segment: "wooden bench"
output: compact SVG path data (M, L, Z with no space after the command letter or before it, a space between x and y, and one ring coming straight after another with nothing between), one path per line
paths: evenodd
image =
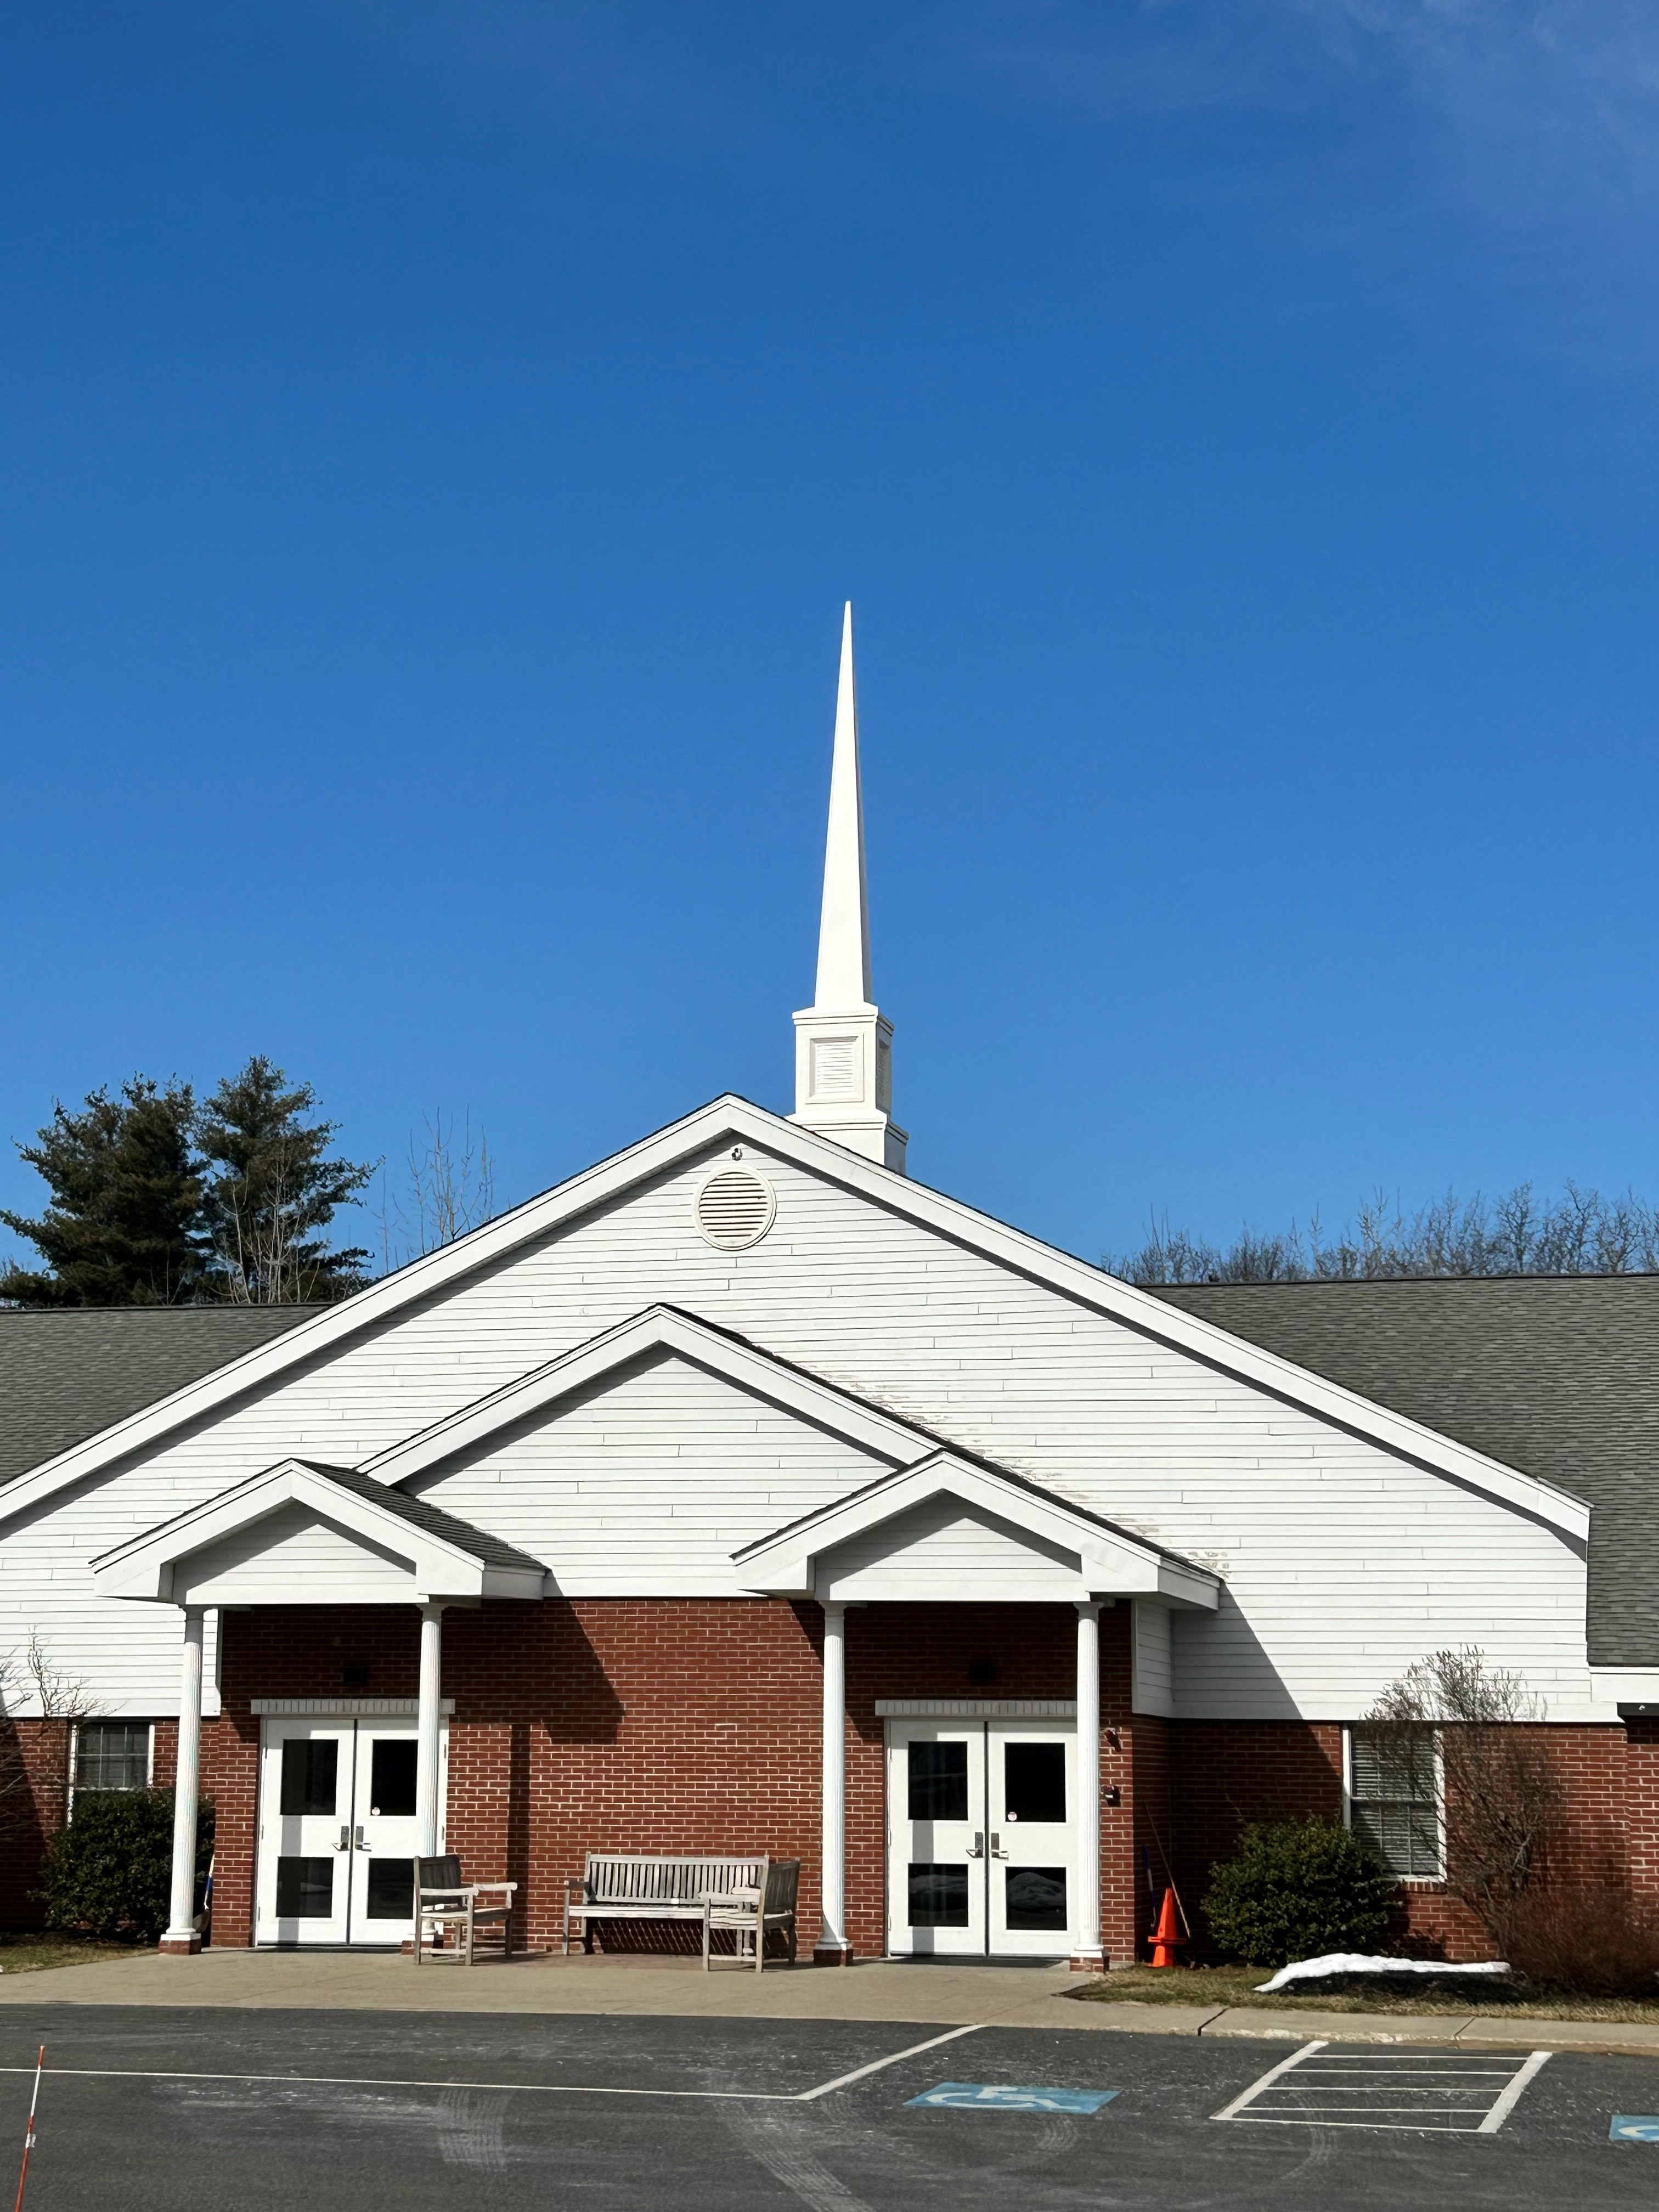
M711 1968L711 1936L717 1928L733 1932L734 1956L740 1965L752 1964L757 1972L763 1967L766 1933L774 1927L786 1933L788 1960L793 1965L797 1957L796 1906L800 1867L799 1860L763 1862L760 1882L725 1894L711 1893L703 1901L702 1961L705 1972Z
M568 1956L577 1926L585 1952L592 1952L595 1923L605 1921L687 1921L703 1924L705 1899L768 1888L768 1855L703 1856L639 1856L589 1853L584 1876L569 1878L565 1911L564 1949ZM793 1942L793 1908L789 1916L790 1937Z
M486 1948L477 1941L481 1930L499 1935L499 1957L511 1958L512 1909L516 1883L466 1884L458 1855L420 1858L416 1863L415 1963L440 1959L470 1966Z

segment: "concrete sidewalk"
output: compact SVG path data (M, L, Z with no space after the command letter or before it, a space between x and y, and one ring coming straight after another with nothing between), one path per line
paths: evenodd
M729 1966L705 1974L696 1957L537 1955L465 1969L383 1954L217 1951L187 1960L144 1953L74 1966L0 1976L0 2005L170 2006L522 2014L549 2014L979 2024L1192 2037L1540 2048L1659 2057L1659 2025L1464 2014L1390 2014L1078 2000L1078 1978L1061 1968L868 1960L846 1969L771 1966L762 1975Z

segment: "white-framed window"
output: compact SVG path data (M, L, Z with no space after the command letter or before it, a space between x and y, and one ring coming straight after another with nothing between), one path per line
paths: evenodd
M1407 1735L1357 1724L1345 1730L1345 1804L1347 1826L1368 1842L1387 1869L1400 1879L1440 1880L1444 1876L1443 1771L1437 1738L1430 1731Z
M71 1778L71 1797L84 1792L110 1790L137 1790L149 1787L153 1779L154 1725L148 1722L84 1720L75 1729Z

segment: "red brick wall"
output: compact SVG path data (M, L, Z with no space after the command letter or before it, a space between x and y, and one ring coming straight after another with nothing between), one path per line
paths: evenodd
M556 1939L565 1883L588 1850L764 1850L803 1859L799 1934L808 1948L818 1930L818 1797L822 1617L817 1606L775 1601L551 1601L446 1613L444 1686L458 1707L450 1737L448 1838L477 1877L516 1880L532 1942ZM1150 1935L1146 1859L1161 1889L1167 1859L1194 1921L1212 1861L1229 1854L1245 1820L1341 1814L1341 1730L1339 1723L1166 1722L1131 1713L1127 1608L1102 1613L1102 1785L1121 1801L1102 1805L1102 1923L1109 1956L1132 1958ZM880 1951L885 1935L885 1776L878 1697L1072 1698L1075 1692L1075 1614L1060 1606L869 1606L848 1613L848 1934L860 1954ZM419 1631L413 1607L275 1608L224 1618L224 1717L208 1729L204 1783L218 1802L215 1942L240 1945L251 1940L258 1728L247 1701L258 1695L415 1694ZM1571 1811L1551 1860L1565 1874L1623 1874L1659 1893L1659 1724L1632 1727L1549 1729L1571 1793ZM1436 1886L1413 1884L1406 1893L1401 1930L1459 1957L1480 1954L1480 1930ZM171 1774L171 1729L157 1747L158 1779Z
M445 1613L444 1691L457 1705L450 1735L448 1841L477 1877L516 1880L532 1942L552 1941L560 1925L566 1875L580 1872L586 1850L765 1850L804 1860L799 1928L808 1946L817 1933L822 1617L817 1607L777 1601L554 1601ZM877 1697L1074 1697L1076 1617L1068 1607L876 1607L850 1610L847 1633L848 1936L860 1954L881 1950L885 1941L884 1724L874 1711ZM247 1709L252 1696L323 1695L342 1690L348 1666L359 1692L414 1695L418 1632L413 1608L272 1608L224 1617L222 1719L210 1727L204 1778L218 1803L214 1941L243 1945L251 1939L258 1725ZM1162 1735L1161 1723L1130 1723L1127 1609L1103 1614L1103 1722L1122 1747L1104 1755L1125 1802L1103 1810L1103 1911L1108 1944L1121 1956L1135 1938L1133 1764L1136 1728Z
M1341 1817L1342 1729L1337 1723L1171 1723L1174 1771L1172 1816L1177 1879L1194 1921L1212 1863L1231 1854L1245 1821L1314 1816ZM1643 1741L1640 1723L1631 1723L1630 1741L1623 1727L1561 1725L1544 1729L1552 1756L1566 1787L1568 1814L1546 1845L1550 1871L1562 1879L1623 1881L1659 1891L1659 1726ZM1490 1945L1474 1917L1437 1884L1412 1882L1403 1886L1400 1934L1456 1960L1490 1956Z

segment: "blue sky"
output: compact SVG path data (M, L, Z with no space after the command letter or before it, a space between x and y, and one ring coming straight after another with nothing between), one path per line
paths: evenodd
M915 1175L1091 1257L1137 1241L1152 1209L1213 1237L1322 1208L1329 1225L1376 1184L1413 1197L1570 1176L1659 1196L1655 709L1659 314L1659 16L1622 0L337 0L132 7L59 0L10 11L0 78L0 816L6 901L0 1138L134 1068L209 1082L258 1049L315 1082L356 1157L398 1156L424 1109L472 1110L497 1152L502 1199L526 1195L726 1088L787 1107L791 1011L809 997L841 600L857 606L878 998L896 1023L895 1093ZM7 1152L0 1203L32 1206L40 1186Z

